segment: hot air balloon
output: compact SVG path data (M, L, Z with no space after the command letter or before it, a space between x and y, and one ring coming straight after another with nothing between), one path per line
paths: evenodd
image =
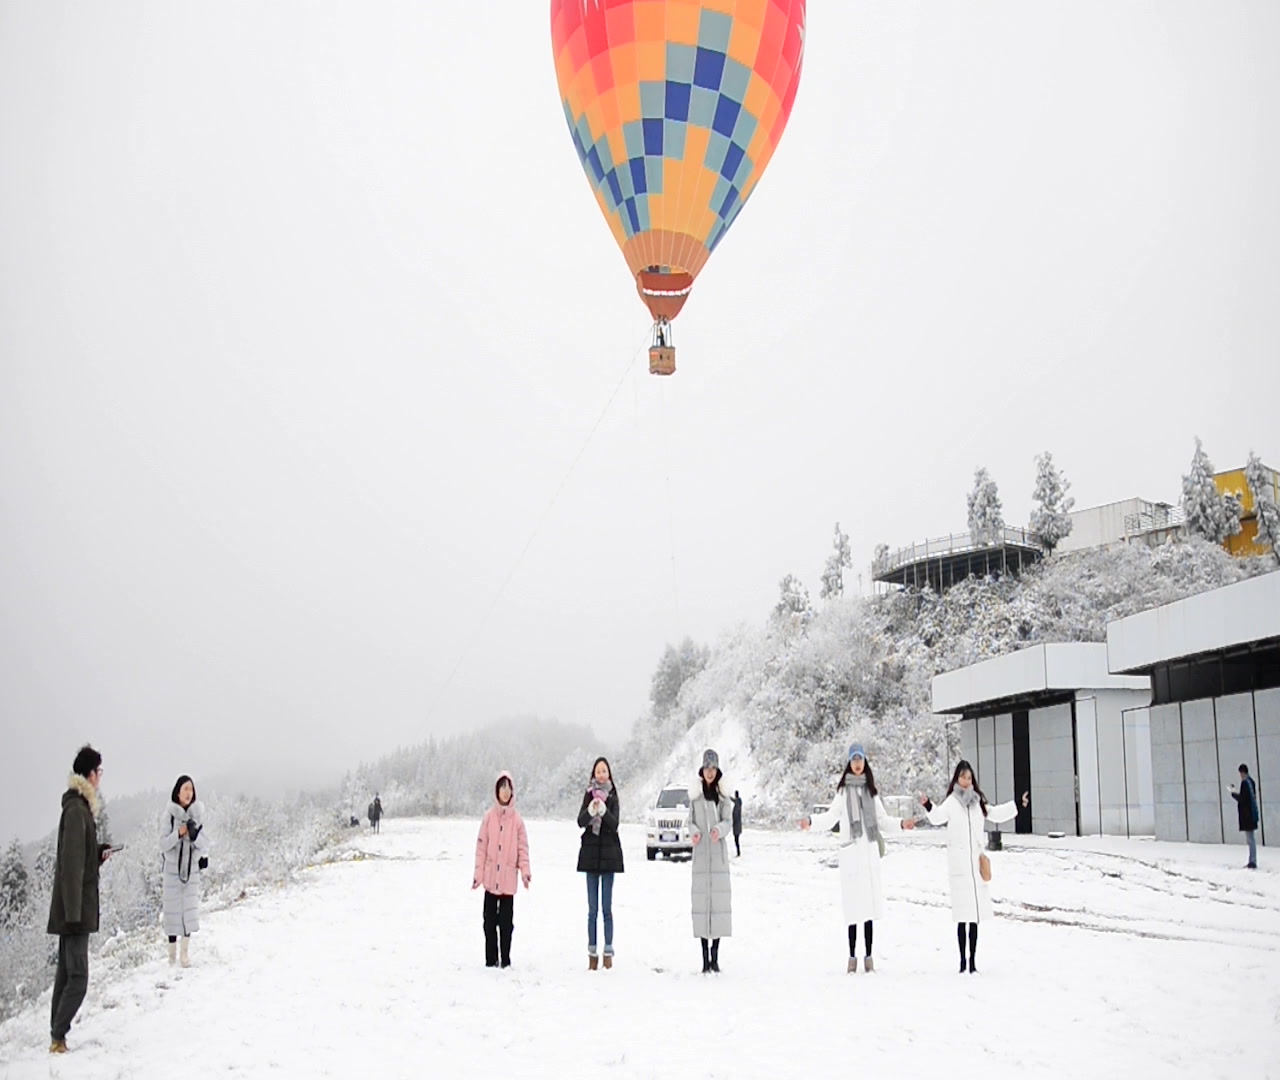
M654 322L650 373L670 375L676 366L671 323L684 306L697 277L755 189L783 134L798 88L805 36L805 0L551 0L551 26L556 73L565 115L581 164Z

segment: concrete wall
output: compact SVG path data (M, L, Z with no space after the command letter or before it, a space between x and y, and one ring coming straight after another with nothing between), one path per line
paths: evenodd
M1107 649L1110 672L1126 672L1151 669L1156 664L1280 636L1280 571L1265 574L1111 622L1107 628Z
M1109 545L1123 540L1125 535L1125 516L1139 513L1146 504L1142 499L1135 498L1075 511L1070 514L1073 524L1071 532L1054 551L1064 553Z
M1257 782L1262 813L1262 830L1260 840L1270 846L1280 846L1280 688L1254 692L1255 720L1257 739Z
M1155 827L1157 839L1181 841L1187 840L1186 795L1184 777L1181 713L1179 704L1152 706L1149 711L1155 805Z
M1072 708L1070 703L1028 711L1028 726L1032 780L1032 798L1031 807L1034 832L1042 834L1057 830L1073 836L1077 831L1075 807L1076 795L1072 726Z
M1152 775L1155 798L1155 834L1158 839L1237 844L1244 843L1230 786L1239 783L1238 765L1245 763L1256 780L1262 813L1261 843L1271 847L1280 844L1280 688L1152 707L1149 711Z
M1149 691L1101 690L1081 693L1076 703L1080 814L1082 834L1135 835L1154 835L1154 794L1152 788L1150 730L1146 710L1150 697Z

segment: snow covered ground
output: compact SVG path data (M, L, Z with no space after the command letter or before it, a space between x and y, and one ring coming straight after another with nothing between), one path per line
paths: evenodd
M1118 840L1016 842L993 856L998 918L982 928L978 976L959 976L939 832L893 839L884 867L889 913L876 929L877 974L846 976L833 836L749 831L734 867L734 936L722 945L722 976L704 978L689 926L688 863L645 860L640 829L624 827L629 869L615 889L618 965L611 973L586 971L584 884L574 871L578 830L562 822L529 822L534 888L516 899L512 970L484 969L480 894L469 891L476 821L391 819L380 836L363 835L353 845L363 855L313 868L297 883L210 915L194 944L191 970L169 969L157 933L153 963L95 979L64 1058L47 1055L48 999L0 1027L0 1079L65 1078L462 1076L813 1077L852 1071L889 1076L1280 1077L1280 866L1247 872L1242 849Z

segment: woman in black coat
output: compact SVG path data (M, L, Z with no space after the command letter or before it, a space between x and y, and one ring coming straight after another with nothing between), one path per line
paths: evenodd
M583 828L577 870L586 874L588 897L588 949L590 970L597 970L597 925L599 911L603 908L605 941L604 948L604 968L611 969L614 955L612 901L614 875L624 871L623 854L618 832L620 817L619 800L607 759L601 757L596 760L578 817L578 825Z

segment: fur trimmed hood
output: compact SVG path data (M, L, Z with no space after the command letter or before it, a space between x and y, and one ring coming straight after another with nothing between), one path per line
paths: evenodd
M194 819L199 824L203 824L205 815L201 800L197 799L192 802L190 806L184 809L179 803L171 802L168 807L167 814L181 823L185 823L188 818Z
M81 795L87 802L95 821L100 817L102 806L101 800L97 791L87 779L74 772L69 775L67 787L68 791Z

